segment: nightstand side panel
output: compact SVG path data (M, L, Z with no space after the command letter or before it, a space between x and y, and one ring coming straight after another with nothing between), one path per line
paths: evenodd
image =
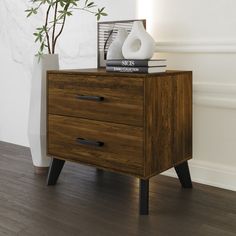
M162 172L182 162L191 158L192 154L192 76L191 72L182 72L184 73L162 76L164 75L154 77L152 76L146 78L144 88L145 92L145 117L144 121L145 131L145 144L144 148L145 158L145 178L149 177Z

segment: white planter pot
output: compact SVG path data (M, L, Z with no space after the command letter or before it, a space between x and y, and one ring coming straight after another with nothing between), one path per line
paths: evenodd
M34 57L34 63L32 76L31 87L30 107L29 116L28 131L28 135L33 164L36 167L49 167L50 163L50 158L46 154L46 74L47 70L53 70L59 69L59 62L58 55L53 54L43 55L39 63L38 58Z
M142 21L134 21L132 29L129 35L125 41L122 48L122 52L125 59L149 59L153 56L155 49L155 42L153 38L147 33L143 25Z

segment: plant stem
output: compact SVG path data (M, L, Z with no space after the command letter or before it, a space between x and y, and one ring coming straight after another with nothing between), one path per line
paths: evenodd
M54 43L54 49L56 46L56 44L59 37L63 31L65 24L66 18L66 14L63 18L63 20L61 28L59 32L55 38ZM64 9L67 11L70 5L70 3L68 3L65 7Z
M60 36L63 31L65 24L66 16L64 16L61 28L58 34L55 38L54 43L54 48L55 48L57 41L58 37Z
M48 48L48 53L51 54L50 41L49 34L47 28L48 24L48 20L51 7L51 6L50 4L47 10L46 15L45 30L46 36Z
M56 53L55 52L55 32L56 28L57 16L58 2L57 2L55 6L54 18L53 25L52 41L52 54Z
M71 8L74 10L80 10L84 11L94 14L97 12L92 11L87 9L87 7L80 8L76 7Z

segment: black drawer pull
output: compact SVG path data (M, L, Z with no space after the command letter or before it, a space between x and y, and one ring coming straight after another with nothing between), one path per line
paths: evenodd
M82 95L77 95L76 98L82 100L86 100L99 101L103 101L104 99L104 97L100 96L96 96Z
M101 147L105 144L103 142L99 141L95 141L87 140L82 138L78 138L76 139L79 144L85 145L99 147Z

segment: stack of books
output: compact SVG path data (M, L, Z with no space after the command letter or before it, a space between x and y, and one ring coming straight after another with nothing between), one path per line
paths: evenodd
M167 61L164 59L159 59L141 60L122 59L118 60L107 60L106 63L106 71L109 72L114 72L133 73L159 73L164 72L166 71Z

